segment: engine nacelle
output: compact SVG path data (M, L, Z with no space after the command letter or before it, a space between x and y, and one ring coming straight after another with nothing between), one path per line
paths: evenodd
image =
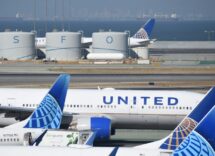
M90 130L91 131L96 132L96 140L108 140L110 138L111 132L111 120L107 118L103 117L93 117L89 118L80 118L76 121L78 122L72 123L73 124L69 127L72 129L80 131L86 130Z

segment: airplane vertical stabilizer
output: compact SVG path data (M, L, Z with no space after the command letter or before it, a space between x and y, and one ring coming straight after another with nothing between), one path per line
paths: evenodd
M162 144L161 143L160 149L173 150L175 150L189 134L197 125L211 109L215 104L215 88L212 88L206 95L203 99L189 115L183 119L183 120L176 128L167 138Z
M185 156L183 155L190 156L214 156L215 154L214 149L215 151L215 132L214 134L215 128L215 105L201 121L198 125L187 137L173 153L172 156Z
M155 19L151 18L153 19L148 20L144 26L139 29L137 33L133 36L133 38L142 39L149 39L152 33L155 23Z
M37 109L35 109L31 116L25 120L16 124L6 127L9 128L13 127L24 128L33 128L52 129L56 129L60 127L61 121L62 118L64 105L68 87L69 87L70 77L70 75L65 74L61 74L58 78L49 91L40 104Z

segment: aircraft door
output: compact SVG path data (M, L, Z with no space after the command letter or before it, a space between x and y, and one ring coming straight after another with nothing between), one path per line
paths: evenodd
M133 100L134 99L129 99L128 107L129 105L128 109L129 107L129 113L134 115L137 114L138 114L138 106L135 101L135 104Z
M32 144L32 134L29 132L25 133L24 132L23 140L23 144L24 146L28 146Z
M14 98L7 98L7 105L8 107L12 107L15 106L16 103L16 99Z

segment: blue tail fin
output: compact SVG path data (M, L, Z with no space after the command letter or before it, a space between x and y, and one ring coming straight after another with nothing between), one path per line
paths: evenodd
M186 117L184 119L176 128L167 138L162 144L160 147L160 149L162 149L175 150L183 141L189 134L197 125L211 109L215 104L215 88L212 88L206 95L203 99L190 114Z
M85 144L85 145L92 146L93 146L94 140L95 142L96 137L97 133L96 135L97 132L93 132L92 134L88 139Z
M114 147L114 148L110 154L108 155L111 156L116 156L117 152L119 148L120 147Z
M214 156L215 154L214 149L215 151L215 105L201 121L199 124L188 136L173 153L172 155L175 156L185 156L183 155L190 156Z
M44 98L37 109L33 112L31 116L27 119L27 124L23 127L26 128L35 128L52 129L56 129L60 127L63 111L64 105L68 87L69 87L70 77L70 75L64 74L63 74L58 77L58 78L50 90Z
M149 39L151 36L155 23L155 19L151 18L153 19L148 20L144 26L139 29L137 33L133 36L133 38L142 39Z

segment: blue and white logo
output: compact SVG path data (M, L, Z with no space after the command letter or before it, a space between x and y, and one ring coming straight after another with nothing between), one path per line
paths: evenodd
M35 111L30 118L30 119L26 125L25 124L25 128L36 128L51 129L55 129L59 128L61 123L62 113L61 109L57 101L49 94L47 94L47 95L43 100L40 105Z
M108 36L107 38L106 36L106 42L109 44L113 43L113 37L112 36Z
M205 156L214 156L214 151L210 144L209 145L208 141L203 138L200 134L195 131L192 131L189 136L185 139L175 151L172 156Z

